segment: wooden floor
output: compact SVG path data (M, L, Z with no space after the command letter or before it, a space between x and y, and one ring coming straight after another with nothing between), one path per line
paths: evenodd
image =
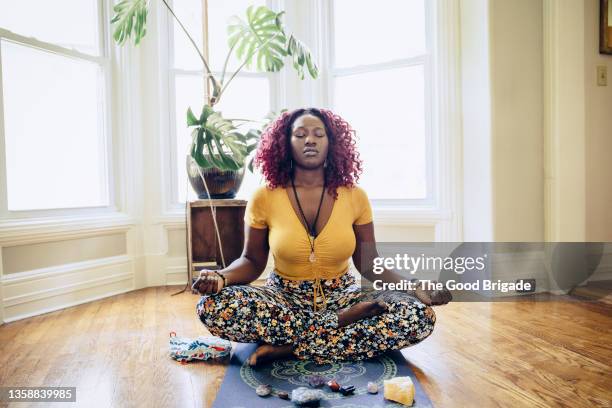
M575 407L612 406L612 308L609 304L571 301L566 297L544 302L454 303L436 308L438 322L433 335L422 343L404 351L423 387L436 407L553 407L560 406ZM224 364L197 363L182 365L168 358L168 337L171 330L182 336L191 337L208 334L194 313L198 297L188 292L171 297L178 287L160 287L144 289L0 326L0 386L77 386L77 406L156 407L210 407L224 373Z

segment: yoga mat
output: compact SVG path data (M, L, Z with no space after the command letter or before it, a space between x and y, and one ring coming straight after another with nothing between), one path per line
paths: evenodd
M321 401L320 407L367 408L397 408L406 406L383 399L383 380L399 376L410 376L415 386L415 402L412 408L424 408L433 406L400 351L393 351L372 359L353 362L340 362L318 365L311 361L294 359L271 362L259 367L251 367L245 362L258 345L254 343L238 343L234 349L224 378L212 408L292 408L296 406L290 401L281 399L276 396L276 391L285 391L291 394L291 390L300 386L310 387L305 378L310 375L321 375L329 379L335 379L342 385L352 385L356 387L354 395L346 396L333 392L326 386L320 388L327 397ZM255 389L259 384L269 384L274 392L266 397L256 396ZM366 387L369 381L379 383L379 394L367 394Z

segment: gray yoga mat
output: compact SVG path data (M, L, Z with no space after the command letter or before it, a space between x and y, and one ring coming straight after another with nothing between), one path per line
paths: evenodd
M291 390L300 386L307 386L306 377L312 375L321 375L329 379L335 379L341 384L352 385L356 387L354 395L346 396L333 392L326 386L320 388L325 394L326 399L321 401L320 407L369 408L379 408L403 407L405 406L383 399L383 380L399 376L410 376L415 386L415 402L413 408L434 407L422 388L400 351L393 351L372 359L353 362L345 362L317 365L313 362L295 359L271 362L260 367L250 367L246 362L251 353L256 349L257 343L239 343L234 349L224 378L212 408L290 408L295 407L291 401L283 400L276 396L277 391L285 391L291 394ZM256 396L255 389L259 384L269 384L273 390L272 395L265 397ZM365 387L369 381L378 382L380 390L378 394L368 394Z

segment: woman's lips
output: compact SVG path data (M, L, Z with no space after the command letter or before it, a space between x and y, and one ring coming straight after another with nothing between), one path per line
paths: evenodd
M314 150L307 150L302 154L307 157L313 157L317 155L318 153L318 151Z

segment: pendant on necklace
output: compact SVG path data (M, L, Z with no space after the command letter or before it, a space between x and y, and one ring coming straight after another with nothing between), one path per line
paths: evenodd
M309 243L312 242L311 244L311 252L309 256L309 261L312 263L314 263L316 259L316 257L314 251L314 243L315 237L313 234L309 234ZM312 238L312 241L311 240Z

